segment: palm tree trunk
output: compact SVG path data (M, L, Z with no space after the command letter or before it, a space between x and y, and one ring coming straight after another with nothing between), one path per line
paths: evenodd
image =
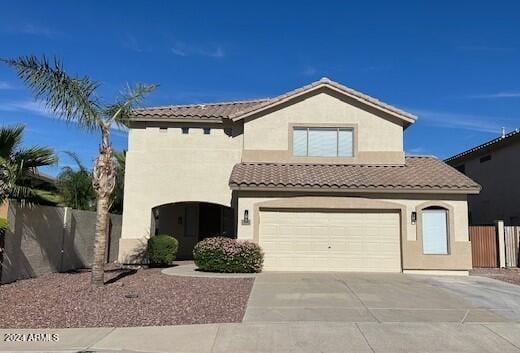
M106 246L106 231L108 223L108 213L110 201L110 196L115 186L115 177L116 171L112 155L112 150L109 138L109 128L102 126L102 144L100 148L100 153L95 163L93 174L93 185L97 198L97 211L96 228L94 250L94 259L92 267L91 287L100 287L104 285L104 270Z

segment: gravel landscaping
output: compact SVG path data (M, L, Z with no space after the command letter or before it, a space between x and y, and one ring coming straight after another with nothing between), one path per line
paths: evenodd
M64 273L55 273L0 286L0 328L56 328L79 327L119 327L165 325L241 322L254 279L250 278L236 278L231 279L178 277L161 274L161 269L124 270L115 268L107 271L104 279L108 282L105 287L93 290L89 288L90 272Z
M473 269L471 272L472 275L483 276L503 281L509 283L520 285L520 268L479 268L477 269Z

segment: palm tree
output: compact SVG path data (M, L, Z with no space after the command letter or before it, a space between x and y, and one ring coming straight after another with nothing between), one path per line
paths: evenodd
M0 127L0 203L6 199L11 198L30 203L37 203L46 201L39 190L33 186L33 179L37 174L37 167L48 166L56 163L56 158L54 152L51 148L38 146L26 147L21 146L25 126L21 125L11 127Z
M66 73L60 61L55 58L51 63L46 57L38 58L34 56L25 56L14 59L0 59L14 69L18 75L32 91L35 99L43 101L48 109L64 120L75 123L82 128L91 131L99 131L101 135L101 142L98 155L95 162L92 174L93 178L93 186L96 196L96 207L97 217L91 283L91 287L99 287L104 285L104 270L106 235L107 223L111 197L116 181L116 170L113 159L113 153L110 141L110 131L113 125L124 126L128 120L132 110L146 95L154 90L156 86L152 85L139 84L134 87L128 86L114 104L103 104L95 94L99 84L88 77L71 76Z
M92 184L92 174L81 162L79 158L75 153L66 151L65 153L77 164L77 170L69 166L63 167L57 177L57 189L63 200L63 205L71 208L83 210L92 210L94 201L96 196Z

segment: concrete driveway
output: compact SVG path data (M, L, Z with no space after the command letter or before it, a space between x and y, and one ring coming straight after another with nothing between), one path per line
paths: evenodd
M326 273L262 273L256 278L244 318L244 322L332 321L337 322L429 322L482 323L520 321L520 287L483 277L436 277L396 274Z

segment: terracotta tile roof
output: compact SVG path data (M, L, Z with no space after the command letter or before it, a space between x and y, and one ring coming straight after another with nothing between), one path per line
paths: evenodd
M163 120L167 121L186 120L193 120L220 121L227 118L229 119L238 120L247 115L278 104L308 91L322 87L329 87L341 92L367 104L372 105L380 109L385 110L405 120L409 123L415 121L416 117L409 113L392 106L326 78L322 79L292 91L283 94L273 98L269 98L245 101L182 105L176 105L157 107L151 107L135 109L132 118L134 120Z
M460 153L446 159L444 161L451 165L454 165L463 160L468 159L475 155L479 155L483 153L489 153L490 151L501 147L507 145L520 141L520 129L516 129L516 130L499 137L486 142L482 144Z
M134 120L147 119L168 120L175 119L188 120L192 119L203 120L220 120L224 118L229 118L230 115L243 110L249 109L254 106L264 103L266 99L260 99L258 100L240 101L202 104L180 105L176 105L157 107L151 107L135 109L132 118Z
M240 163L235 165L231 174L229 184L232 189L267 189L302 190L337 191L394 191L439 192L478 193L480 189L479 185L461 173L434 157L420 156L407 156L405 165L400 166L366 165L310 164L290 163L286 164L272 163Z

